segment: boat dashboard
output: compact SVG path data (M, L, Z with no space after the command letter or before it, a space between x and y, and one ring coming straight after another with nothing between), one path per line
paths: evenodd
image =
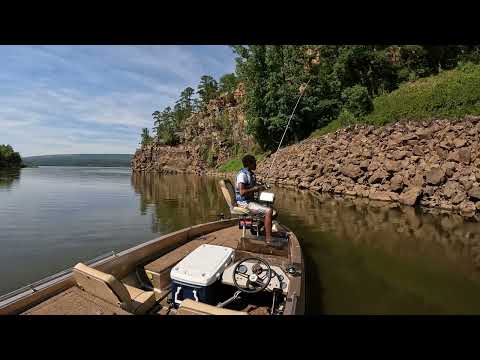
M290 281L287 275L279 266L271 265L266 261L258 261L263 259L247 258L249 259L236 261L227 267L223 272L221 280L222 284L238 287L249 290L257 289L265 284L264 290L271 292L275 290L279 290L285 295L287 295Z

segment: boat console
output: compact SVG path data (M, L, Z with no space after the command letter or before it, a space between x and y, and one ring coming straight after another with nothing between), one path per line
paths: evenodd
M220 186L233 215L241 215L238 219L238 227L243 233L236 232L235 248L213 244L202 244L192 251L171 269L170 274L171 284L170 305L176 310L180 309L184 300L191 300L220 308L232 307L244 300L249 304L258 304L268 298L270 313L281 313L282 305L288 293L290 281L289 277L283 269L278 259L288 260L288 236L286 231L282 233L279 225L275 220L272 225L273 232L284 236L275 239L276 247L269 246L260 238L264 233L264 220L261 215L249 214L247 209L242 209L247 212L236 214L234 198L233 186L229 180L221 180ZM265 206L272 207L275 199L275 193L264 191L255 195L255 201ZM248 228L254 237L245 235Z
M274 264L269 260L252 253L248 253L223 246L207 244L203 244L194 250L173 267L170 274L171 280L171 303L173 308L178 310L182 306L182 302L187 299L219 308L236 307L242 308L241 301L248 304L255 304L261 301L270 308L271 313L280 313L284 305L284 300L288 293L290 281L289 277L279 264Z
M289 280L284 271L279 266L270 266L264 259L253 257L238 261L227 267L223 273L221 283L228 285L244 289L248 292L254 291L259 288L271 292L275 290L279 290L287 296L289 284ZM264 283L267 286L263 287Z

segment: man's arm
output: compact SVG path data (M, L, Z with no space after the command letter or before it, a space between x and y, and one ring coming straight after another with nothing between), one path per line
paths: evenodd
M251 188L246 188L244 183L239 183L239 191L242 196L250 194L255 192L264 190L266 188L263 186L255 186Z

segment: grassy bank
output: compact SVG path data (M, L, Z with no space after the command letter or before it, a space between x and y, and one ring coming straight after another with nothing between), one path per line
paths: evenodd
M383 125L401 120L424 120L434 118L454 119L463 117L467 115L480 115L480 65L466 64L456 69L442 72L436 75L403 84L396 91L377 97L373 100L373 111L365 116L354 119L346 119L338 118L322 128L315 131L311 136L318 136L335 131L343 127L357 123L361 123L377 125Z
M221 165L217 170L220 172L236 172L240 170L243 166L241 159L246 154L242 154L242 155L228 161ZM256 157L257 163L262 161L268 154L269 153L263 153L254 155Z

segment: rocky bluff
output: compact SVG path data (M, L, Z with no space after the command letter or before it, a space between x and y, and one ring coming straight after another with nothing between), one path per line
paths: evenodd
M254 144L253 138L246 135L246 122L242 106L242 99L244 95L244 89L241 83L237 90L231 94L227 94L210 101L205 110L194 114L187 119L178 135L180 139L180 144L176 146L169 146L156 143L144 146L135 153L131 163L133 171L142 172L177 173L182 172L200 174L206 173L217 166L225 162L239 151L251 148Z
M430 208L458 211L467 216L480 212L480 117L467 117L461 120L435 120L427 122L401 122L381 127L358 125L316 138L310 138L298 144L281 149L277 154L270 175L268 173L273 157L269 157L258 165L257 173L260 178L281 185L292 186L316 192L329 192L350 196L357 196L377 201L396 202L408 205L418 204Z

